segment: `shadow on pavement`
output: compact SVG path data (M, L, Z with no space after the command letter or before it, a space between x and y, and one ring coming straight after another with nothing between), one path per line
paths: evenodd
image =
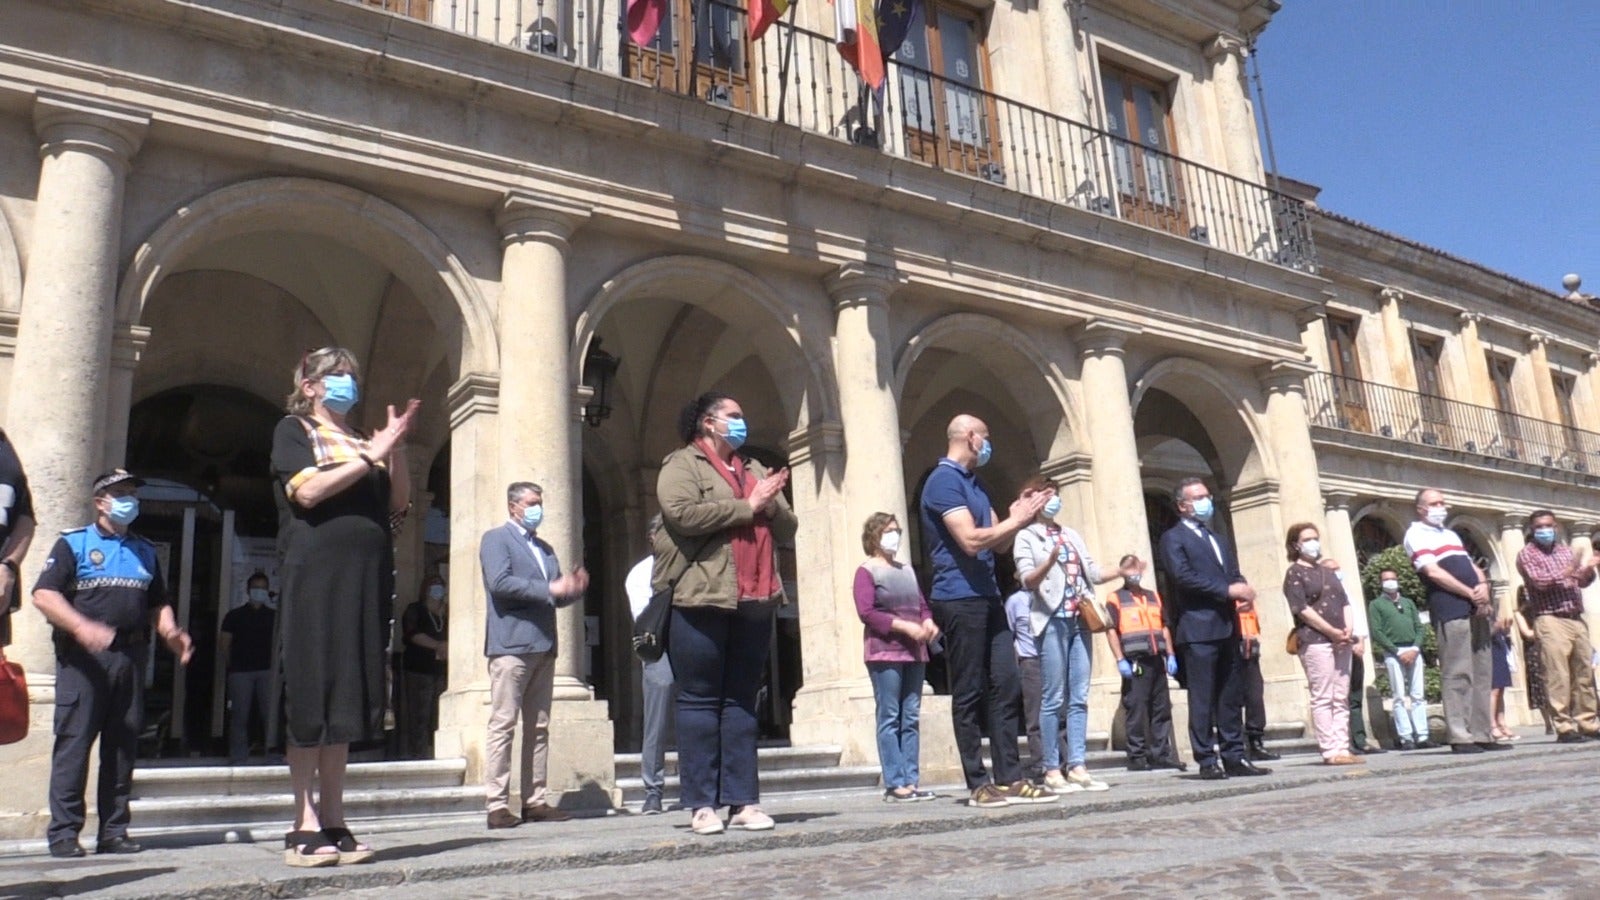
M790 824L801 823L817 819L837 816L840 813L834 812L791 812L771 815L774 821L781 824Z
M0 885L0 896L32 899L37 898L68 897L89 892L107 889L151 877L173 873L178 869L169 866L117 871L86 875L82 878L27 882L10 886Z
M375 860L381 862L417 859L466 847L480 846L494 841L494 838L456 838L432 843L413 844L396 847L383 847L378 850Z

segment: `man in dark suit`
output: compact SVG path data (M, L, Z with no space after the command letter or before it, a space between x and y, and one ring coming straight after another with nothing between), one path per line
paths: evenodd
M1203 779L1270 774L1247 760L1241 711L1243 704L1242 655L1236 612L1252 610L1255 594L1240 572L1236 554L1230 542L1207 527L1215 508L1209 491L1200 478L1184 478L1173 494L1181 520L1161 536L1159 556L1172 585L1171 603L1177 615L1174 638L1182 652L1189 703L1189 729L1192 752Z

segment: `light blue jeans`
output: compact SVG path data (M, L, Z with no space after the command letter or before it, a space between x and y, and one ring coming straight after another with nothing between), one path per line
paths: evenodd
M1386 656L1384 660L1391 689L1393 722L1397 738L1402 741L1411 740L1419 742L1429 739L1430 733L1425 695L1424 671L1426 666L1420 652L1411 665L1406 667L1395 655ZM1409 696L1409 710L1406 702Z
M919 722L921 687L924 680L925 664L918 662L870 662L867 666L876 701L876 735L884 785L888 789L916 786L919 782L919 765L920 741Z
M1091 656L1090 634L1082 629L1079 618L1052 616L1038 642L1041 665L1042 691L1039 720L1041 736L1058 734L1064 702L1066 706L1067 764L1063 768L1059 741L1044 741L1043 766L1046 771L1083 765L1086 759L1087 703L1090 682Z

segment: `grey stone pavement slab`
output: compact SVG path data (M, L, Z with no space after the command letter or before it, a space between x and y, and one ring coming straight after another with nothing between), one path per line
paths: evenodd
M281 898L339 894L388 900L521 896L586 897L783 895L816 896L1012 896L1068 887L1074 895L1401 896L1600 896L1600 744L1558 745L1531 734L1512 752L1460 756L1444 751L1374 756L1363 766L1330 769L1310 755L1283 760L1270 777L1202 783L1191 774L1107 772L1110 792L1069 795L1056 804L988 811L965 808L963 791L951 787L938 802L885 805L874 791L773 796L765 806L779 822L775 832L698 837L688 833L686 812L654 817L620 815L488 832L481 825L426 828L371 836L379 860L366 865L304 871L283 865L280 845L263 843L156 848L135 856L58 861L42 855L0 857L0 897L185 898Z

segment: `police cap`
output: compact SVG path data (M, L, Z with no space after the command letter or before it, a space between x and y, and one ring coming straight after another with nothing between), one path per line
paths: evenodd
M97 495L110 488L119 485L128 484L134 487L142 487L146 482L121 467L98 476L93 483L93 493Z

